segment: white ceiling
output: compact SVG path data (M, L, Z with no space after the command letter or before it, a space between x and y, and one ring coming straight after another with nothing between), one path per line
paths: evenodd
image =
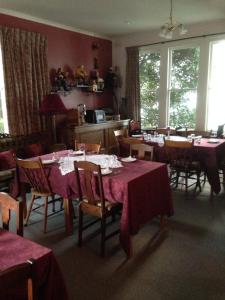
M99 35L111 37L118 35L127 34L137 32L153 30L160 27L163 24L168 21L170 6L170 0L91 0L4 0L0 0L0 12L16 15L27 18L36 19L42 19L43 22L47 21L51 23L55 23L74 28L80 30L99 34ZM174 16L177 21L186 24L204 22L225 19L225 0L174 0Z

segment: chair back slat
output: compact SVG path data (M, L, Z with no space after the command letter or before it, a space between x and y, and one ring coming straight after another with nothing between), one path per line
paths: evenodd
M101 147L101 143L97 144L83 143L76 143L75 141L75 150L79 149L84 148L85 152L88 153L99 154L100 152Z
M20 201L18 201L6 193L2 192L0 192L0 202L2 218L3 228L7 230L9 229L9 223L11 215L11 211L14 211L16 214L16 223L17 233L18 235L23 236L23 203Z
M47 177L47 167L46 169L44 168L40 158L37 160L27 160L17 159L17 163L18 167L22 169L29 183L33 190L39 193L52 193L51 187L49 181Z
M165 139L164 143L166 151L167 158L170 164L178 166L183 167L189 166L193 159L193 139L190 143L190 141L181 141Z
M152 161L153 159L153 153L154 147L146 144L140 143L138 144L131 144L131 154L137 153L137 158L140 159L148 160Z
M103 188L101 170L100 166L88 161L82 161L76 162L75 160L74 164L77 181L78 185L79 199L81 201L85 198L89 204L93 205L97 205L97 204L100 200L102 209L104 212L105 206L105 201ZM83 171L79 170L77 169L83 169Z

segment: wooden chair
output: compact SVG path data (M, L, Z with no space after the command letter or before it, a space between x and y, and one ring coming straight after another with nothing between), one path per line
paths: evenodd
M11 211L14 211L16 214L16 222L17 234L21 236L23 236L23 203L20 201L18 201L6 193L2 192L0 192L0 201L2 218L3 228L7 230L9 229L9 223L11 215Z
M195 130L188 131L187 129L186 135L189 136L189 135L194 134L196 136L202 136L204 138L210 138L211 134L211 131Z
M123 137L120 141L120 152L124 153L123 154L123 156L127 156L131 155L131 145L142 144L142 140L138 139L139 138L129 137Z
M101 220L101 256L104 256L105 252L105 242L106 240L119 232L119 230L115 231L107 236L106 235L106 219L110 216L114 217L116 212L120 211L121 204L117 203L113 203L106 200L104 194L101 170L100 166L93 163L86 161L74 162L75 172L77 181L79 196L79 219L78 242L78 246L82 245L82 231L97 222L95 221L90 223L83 227L83 213L96 217ZM79 172L78 169L79 168L83 169L84 171ZM95 180L94 189L93 188L93 180ZM98 195L95 194L97 190Z
M168 133L168 128L156 128L156 130L155 131L159 134L167 135ZM176 135L176 130L172 128L170 128L169 132L170 130L170 135Z
M198 186L201 192L201 184L200 177L202 173L201 165L199 161L193 160L193 142L185 141L180 141L165 139L164 142L167 158L169 162L170 170L170 176L171 184L176 186L175 188L180 184L185 186L185 191L187 192L189 187L195 185L195 191ZM188 184L188 179L192 179L195 183ZM179 178L184 179L184 182L179 180Z
M121 129L112 131L114 132L114 135L117 141L118 136L119 137L128 137L128 129L127 128L123 128Z
M148 160L152 161L153 159L153 155L154 147L146 144L140 143L138 144L131 144L131 155L137 155L135 156L139 159Z
M76 143L75 141L75 150L80 149L83 147L84 147L84 149L86 152L87 153L99 154L101 149L101 143L99 144L82 143Z
M34 300L37 299L35 295L35 290L34 267L34 259L30 259L25 262L21 264L12 267L6 270L0 272L0 291L1 299L21 299L19 294L18 296L18 292L24 294L24 297L26 294L26 299L30 300ZM17 289L18 286L18 291Z
M115 150L117 155L120 156L126 156L126 152L128 151L129 153L129 149L127 150L128 147L127 146L123 147L122 140L123 138L127 138L128 136L128 130L127 128L123 128L121 129L112 131L114 132L114 135L116 143L116 148Z
M50 184L45 172L44 167L40 158L37 160L27 160L17 159L17 163L18 167L22 169L24 172L29 184L30 184L31 188L31 195L32 195L30 204L25 222L25 225L27 225L29 220L30 214L33 207L33 205L36 199L44 197L44 203L40 205L38 205L32 210L36 210L42 206L44 206L44 231L46 234L47 226L47 217L55 213L55 195L52 191ZM53 213L48 215L48 205L50 204L53 203ZM49 197L53 198L51 199L53 200L49 201Z

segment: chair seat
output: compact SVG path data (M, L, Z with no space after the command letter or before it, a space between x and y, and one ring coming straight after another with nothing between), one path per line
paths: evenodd
M96 205L90 204L87 199L84 199L80 204L83 211L87 213L92 214L100 218L102 217L102 209L101 211L102 204L100 200L98 201L96 201ZM112 210L113 209L119 206L119 203L115 203L107 201L105 201L105 206L106 214Z
M173 168L183 170L181 169L185 170L196 171L201 171L202 168L200 162L198 161L192 161L188 162L184 160L178 160L173 162L169 165Z
M41 192L36 190L32 188L31 190L32 194L34 194L36 196L45 197L49 196L53 196L54 194L55 193L47 192L42 192L44 191Z

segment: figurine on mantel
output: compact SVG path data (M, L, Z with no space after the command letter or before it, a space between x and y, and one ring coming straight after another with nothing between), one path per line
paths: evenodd
M75 72L75 80L77 81L77 85L87 85L88 83L88 76L86 71L84 67L84 65L80 65L79 68L78 66Z
M59 68L58 69L55 76L54 81L54 85L53 89L56 91L61 91L59 90L65 91L69 91L70 89L68 85L67 84L67 79L65 73L61 70L63 69Z
M104 89L104 81L101 77L100 79L99 71L96 69L90 71L90 84L92 88L90 89L95 92L98 91L103 91Z

